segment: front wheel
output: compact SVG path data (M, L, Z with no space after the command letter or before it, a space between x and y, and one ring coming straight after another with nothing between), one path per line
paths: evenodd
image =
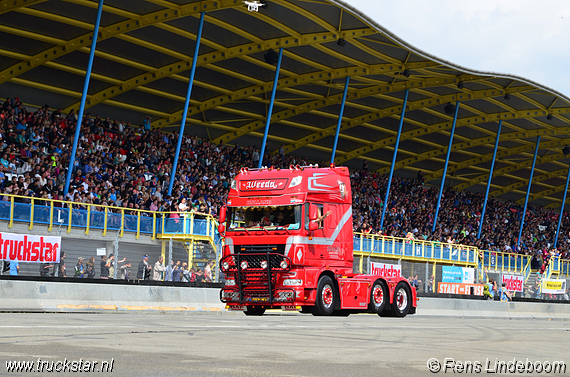
M334 311L336 304L336 298L334 285L333 281L330 277L325 275L320 278L317 287L317 297L315 305L315 310L314 315L323 316L330 316Z
M244 312L246 316L262 316L264 313L266 309L260 306L248 306Z

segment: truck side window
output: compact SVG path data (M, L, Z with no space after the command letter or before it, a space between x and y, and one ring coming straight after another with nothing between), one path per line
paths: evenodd
M310 205L311 204L307 203L305 205L305 229L309 230L309 225L308 225L310 221L309 219ZM317 206L318 210L318 218L322 218L323 216L323 204L314 204ZM317 222L319 226L318 229L322 229L324 223L326 219L322 219L319 221L314 221Z

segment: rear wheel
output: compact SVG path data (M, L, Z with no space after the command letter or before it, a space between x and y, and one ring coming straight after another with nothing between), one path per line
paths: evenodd
M260 306L248 306L244 312L246 316L262 316L264 313L266 309Z
M315 310L314 315L325 316L330 316L334 311L336 304L336 298L334 285L333 281L330 277L325 275L320 278L317 287L317 297L315 305Z
M394 294L394 298L392 307L392 311L394 316L401 317L405 317L408 313L412 304L412 300L411 291L409 285L402 281L396 287Z
M370 295L369 311L373 313L379 314L383 312L386 307L386 302L389 298L388 288L386 284L383 280L377 280L372 287Z

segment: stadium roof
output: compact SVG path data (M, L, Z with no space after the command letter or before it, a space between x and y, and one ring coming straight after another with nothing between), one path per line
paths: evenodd
M206 11L201 46L185 132L228 144L260 145L268 107L275 67L263 58L269 49L285 48L267 149L273 153L284 143L286 152L316 161L329 160L346 76L351 76L335 162L359 169L366 158L371 169L385 173L389 172L405 89L410 89L395 175L413 177L421 169L430 184L440 184L453 116L444 111L445 104L461 101L446 184L459 189L485 191L499 119L504 120L490 196L524 202L537 135L542 136L530 199L533 204L559 207L569 160L563 152L570 130L570 98L535 82L513 75L476 71L442 60L411 46L344 2L332 0L267 0L268 6L252 13L241 0L105 0L86 112L141 123L145 115L153 116L153 126L173 130L180 124L200 14ZM98 2L86 0L2 0L0 6L0 96L19 96L27 106L49 105L67 112L79 106Z

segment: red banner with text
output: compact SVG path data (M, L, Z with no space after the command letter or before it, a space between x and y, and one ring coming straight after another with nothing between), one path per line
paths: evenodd
M0 232L0 260L37 263L52 262L59 263L60 259L61 237L53 236L47 236L29 235L6 233Z

